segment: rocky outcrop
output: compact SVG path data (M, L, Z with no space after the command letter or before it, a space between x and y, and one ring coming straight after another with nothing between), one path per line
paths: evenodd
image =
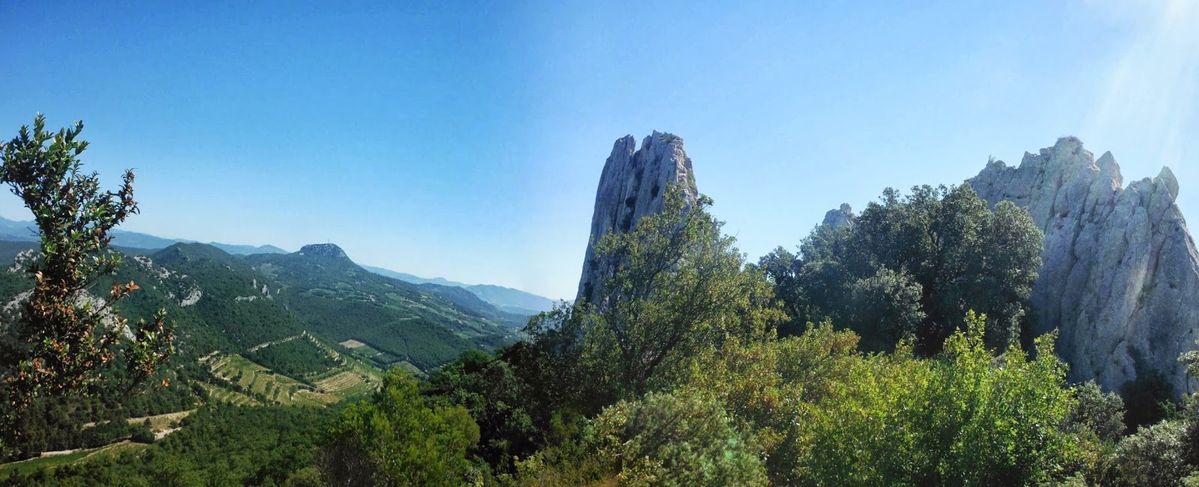
M322 244L311 244L303 246L297 253L301 255L330 257L334 258L349 259L346 253L337 245L330 243Z
M666 189L670 185L678 185L688 202L694 202L698 195L691 163L685 152L682 139L673 134L655 132L643 140L641 148L637 149L635 139L630 135L617 140L605 164L597 191L590 235L576 301L596 302L602 291L603 281L619 263L595 255L595 245L603 236L613 232L627 232L635 226L643 216L662 211Z
M842 203L838 209L830 210L826 213L821 225L830 227L835 229L843 227L852 226L854 221L855 215L850 204Z
M1058 354L1069 363L1071 380L1094 379L1107 389L1116 389L1139 374L1161 371L1180 394L1189 390L1185 371L1177 361L1179 354L1194 348L1199 326L1199 255L1175 200L1180 186L1170 170L1164 167L1157 177L1138 180L1124 188L1119 166L1109 152L1096 159L1077 138L1067 137L1036 154L1026 154L1018 167L1010 167L999 161L992 162L977 176L967 181L982 197L993 204L1005 199L1027 208L1045 234L1044 265L1032 292L1033 330L1038 334L1059 328Z

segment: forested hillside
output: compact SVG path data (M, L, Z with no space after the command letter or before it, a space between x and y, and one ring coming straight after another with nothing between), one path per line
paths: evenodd
M118 193L98 193L95 176L78 172L79 126L51 138L39 116L32 140L25 130L5 151L5 177L39 217L39 242L0 242L0 349L3 353L0 485L707 485L1034 485L1173 486L1199 483L1199 400L1159 374L1141 372L1115 390L1067 380L1069 367L1056 353L1057 331L1038 334L1029 326L1033 286L1043 265L1044 235L1027 209L1006 201L990 205L968 185L887 190L858 216L843 206L791 251L780 248L752 263L710 211L714 201L698 192L680 137L655 132L636 152L631 137L618 140L601 182L578 299L525 321L460 287L410 283L366 271L334 244L308 244L295 253L236 256L205 244L178 243L154 253L113 247L109 231L135 208L130 172ZM1188 374L1199 375L1199 351L1175 358Z
M145 316L163 308L177 337L177 348L162 376L162 386L131 396L109 395L81 396L64 401L38 401L16 426L25 438L9 459L19 459L50 451L93 449L86 458L106 457L110 450L137 449L118 446L134 432L91 425L123 423L127 419L201 409L202 413L184 424L181 432L223 416L222 403L250 407L325 407L378 389L381 370L398 365L419 374L452 360L465 350L495 347L512 341L513 318L468 293L456 302L433 290L366 272L347 259L332 260L310 255L238 257L206 244L177 244L154 253L124 248L125 259L113 275L99 277L93 287L103 289L122 282L138 282L139 289L122 301L119 312L128 316ZM37 256L34 243L0 241L0 255L6 270L0 272L0 296L6 325L15 322L32 281L21 270ZM277 426L265 422L248 429L264 435ZM164 425L155 432L174 434L173 427ZM108 373L120 378L125 372L113 368ZM296 418L316 418L302 413Z

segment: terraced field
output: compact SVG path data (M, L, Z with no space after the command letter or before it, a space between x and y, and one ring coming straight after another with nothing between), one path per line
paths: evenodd
M318 391L334 394L343 398L349 398L368 394L378 389L382 381L381 375L375 370L353 361L348 367L337 371L315 382Z
M208 363L210 369L216 376L233 384L238 388L247 392L249 396L263 398L267 401L284 405L323 406L339 401L340 397L335 395L316 391L309 386L289 377L277 374L239 355L231 354L213 358Z
M261 403L257 400L239 392L229 390L229 389L202 382L200 384L207 392L210 398L214 401L223 402L238 406L249 405L260 405Z

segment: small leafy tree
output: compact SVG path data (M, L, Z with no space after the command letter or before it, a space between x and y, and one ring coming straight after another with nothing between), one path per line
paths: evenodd
M772 289L759 271L745 268L744 258L733 245L734 239L720 233L721 224L706 211L712 201L704 195L689 206L675 186L667 189L663 211L643 218L631 232L608 234L598 243L597 252L620 264L605 282L605 293L597 304L597 324L586 331L586 352L615 368L610 378L624 397L641 395L654 386L653 382L684 363L684 359L704 347L714 345L729 336L764 337L784 316L774 302Z
M719 403L698 394L676 393L671 394L651 393L636 401L623 401L606 409L594 421L588 433L590 441L594 442L599 456L613 463L619 480L626 485L709 486L737 485L741 486L766 485L766 473L754 447L745 437Z
M1118 394L1103 391L1094 381L1089 381L1074 387L1077 403L1067 420L1067 429L1079 432L1087 432L1094 435L1100 441L1112 443L1118 441L1125 428L1123 421L1124 409L1124 403Z
M418 383L401 370L396 369L386 377L382 388L371 401L362 402L349 407L336 427L331 440L318 456L318 464L331 485L462 485L473 471L471 462L467 458L467 450L478 442L480 435L478 427L463 406L432 406L420 393Z
M1180 480L1195 468L1186 464L1185 453L1186 423L1176 420L1167 420L1142 428L1121 440L1117 448L1115 463L1122 482L1126 485L1165 486L1180 485Z
M732 340L720 350L710 349L696 356L689 369L685 389L715 398L753 436L747 437L762 453L771 485L798 485L807 471L798 467L806 460L812 435L807 430L819 405L839 394L852 379L863 372L862 357L856 353L858 337L850 331L836 330L828 323L811 326L801 335L772 340L747 342ZM903 377L913 377L912 370L906 370Z
M950 485L1027 485L1051 480L1057 473L1070 451L1070 438L1059 428L1074 408L1076 398L1065 382L1066 367L1053 352L1054 334L1043 335L1035 340L1036 357L1032 358L1017 345L1013 343L1001 357L993 358L984 343L987 316L967 311L965 331L956 332L946 340L944 359L934 362L934 374L927 399L930 415L917 415L916 426L927 434L917 445L936 465L936 474L926 478Z
M479 426L481 440L474 452L502 472L510 470L514 459L531 454L541 442L534 415L537 411L530 400L533 396L526 383L517 376L511 364L480 350L470 350L463 353L458 360L433 372L424 386L424 391L436 404L457 405L466 409Z
M32 212L40 237L40 254L27 269L34 285L13 331L16 347L4 356L0 378L0 392L7 412L21 411L36 397L94 390L99 385L101 368L112 362L124 335L132 340L124 350L125 366L134 382L148 378L173 350L173 332L166 325L164 312L160 310L150 322L140 321L133 327L115 309L113 304L139 288L134 282L112 284L105 300L88 292L103 277L114 272L121 262L121 255L109 250L112 229L139 210L133 196L133 171L126 171L121 187L115 192L101 190L98 174L82 172L80 156L89 144L78 137L83 129L82 121L55 133L46 130L44 116L35 117L32 133L27 126L22 126L17 136L3 145L0 177Z

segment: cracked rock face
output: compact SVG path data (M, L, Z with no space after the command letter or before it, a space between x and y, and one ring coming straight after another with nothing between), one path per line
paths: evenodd
M1006 199L1027 208L1045 234L1044 265L1031 295L1034 334L1060 329L1057 352L1070 366L1069 379L1077 381L1092 379L1111 391L1151 369L1160 372L1174 385L1176 394L1190 390L1184 368L1177 361L1179 354L1194 348L1199 326L1199 255L1175 200L1179 189L1177 180L1167 167L1156 177L1138 180L1124 187L1119 167L1109 152L1096 159L1077 138L1067 137L1036 154L1026 154L1018 167L1009 167L1000 161L992 162L977 176L967 181L991 205Z
M597 191L590 235L576 301L585 300L593 302L602 295L603 280L619 263L600 258L595 253L595 245L603 236L613 232L629 232L645 215L660 212L664 204L664 195L669 184L677 185L688 202L694 203L698 195L691 163L685 152L682 139L673 134L655 132L643 140L641 148L637 149L635 139L630 135L617 139L604 167Z
M821 225L830 227L834 229L844 227L852 227L855 217L852 207L846 203L842 203L838 209L830 210L825 214Z

